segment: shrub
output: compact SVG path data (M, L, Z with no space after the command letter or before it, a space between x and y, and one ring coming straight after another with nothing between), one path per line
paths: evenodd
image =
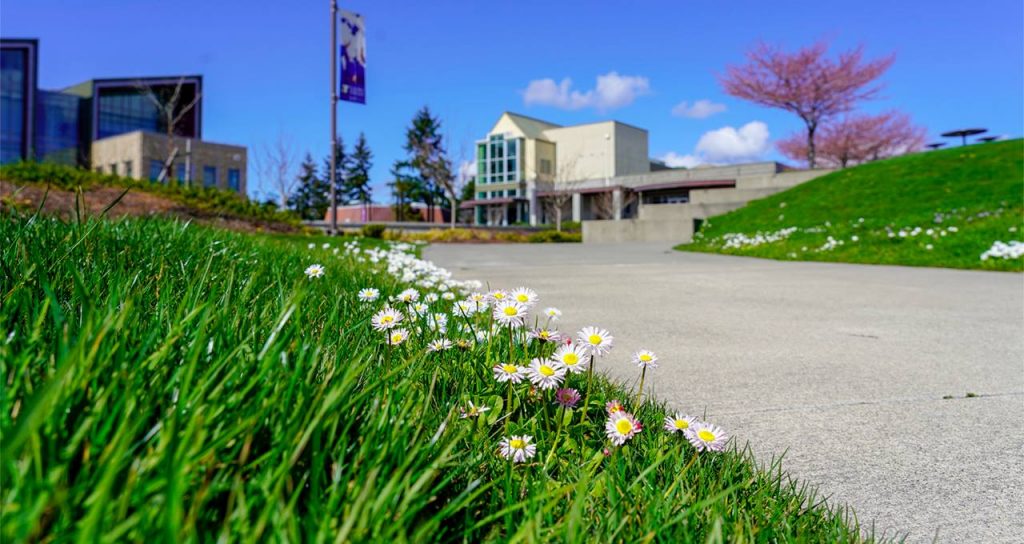
M370 238L382 239L387 226L383 224L372 223L363 226L361 230L362 236Z
M582 242L582 234L573 232L561 232L554 230L547 230L531 234L527 237L527 241L531 243L578 243Z

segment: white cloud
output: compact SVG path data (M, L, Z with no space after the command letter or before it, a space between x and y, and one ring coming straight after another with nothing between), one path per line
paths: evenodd
M472 161L466 160L461 162L458 169L458 180L468 180L476 175L476 163Z
M597 76L595 88L584 92L572 89L572 80L566 77L557 83L551 78L531 81L523 93L524 102L527 106L534 105L545 105L563 109L574 110L592 107L599 111L605 111L622 107L631 104L637 97L650 93L649 79L639 76L623 76L614 71L607 74Z
M733 162L756 159L769 150L769 132L766 124L760 121L752 121L737 129L730 126L723 127L706 133L701 136L696 147L696 152L710 161Z
M671 112L673 116L697 119L703 119L722 112L726 111L726 106L724 104L716 103L706 99L699 99L691 105L686 101L681 102L674 107Z
M672 152L668 152L657 158L660 160L667 166L673 168L692 168L704 163L699 157L690 154L682 155Z
M760 159L770 148L769 137L770 135L766 124L760 121L751 121L738 129L728 126L707 132L701 136L692 154L680 154L673 152L666 153L659 157L667 166L691 168L700 165L708 165L755 161Z

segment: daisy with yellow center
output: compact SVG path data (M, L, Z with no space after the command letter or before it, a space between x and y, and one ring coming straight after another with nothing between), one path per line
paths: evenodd
M620 411L609 416L605 426L606 434L611 442L616 446L620 446L630 439L642 430L642 424L631 414L624 411Z
M614 415L621 412L625 412L625 408L618 400L613 400L606 403L606 412L610 415Z
M590 326L592 327L584 327L578 334L579 343L586 347L590 353L596 356L602 356L609 352L612 348L614 343L614 337L606 330Z
M506 292L499 290L494 290L487 295L490 300L496 302L500 302L506 300L508 300L509 296Z
M720 452L724 450L729 437L722 428L712 424L700 421L695 422L682 432L687 439L699 452L708 451Z
M513 435L508 437L504 437L499 444L499 453L506 459L508 459L515 463L522 463L536 455L536 447L532 442L533 437L528 435Z
M427 352L437 352L446 350L452 348L452 342L447 339L438 339L430 342L427 348Z
M374 288L363 288L358 293L358 299L362 302L371 302L375 301L379 298L380 294L379 290Z
M552 355L551 359L561 364L571 373L582 373L586 371L589 363L588 355L585 348L578 344L567 344L559 347Z
M561 317L562 313L558 308L552 307L544 309L543 313L548 317L549 321L557 321Z
M664 429L670 433L674 433L683 432L690 428L696 421L695 417L686 416L677 412L674 416L666 416L664 420Z
M402 343L407 340L409 336L409 332L405 329L399 328L401 329L395 329L388 332L388 344L394 346L398 345Z
M391 329L395 327L403 321L403 316L401 312L392 308L386 308L375 314L371 319L371 326L378 331L383 331Z
M472 418L477 417L490 409L490 407L483 405L474 405L473 401L468 401L468 408L466 409L460 407L460 419Z
M528 334L528 338L538 340L542 342L557 342L561 339L561 335L558 331L545 329L533 329Z
M518 327L524 324L527 313L527 307L519 302L512 300L505 300L498 303L494 306L493 314L494 320L500 324L512 327Z
M658 358L651 350L642 349L633 354L632 362L642 369L649 368L656 368L658 365Z
M536 303L539 297L535 291L526 287L520 287L515 289L509 294L512 299L526 306L531 306Z
M313 279L323 277L325 270L323 266L319 264L313 264L306 268L304 272L308 279Z
M540 388L545 390L555 388L560 386L566 374L566 368L559 363L552 361L537 358L532 360L526 371L527 376L533 384Z
M495 365L492 370L495 378L497 381L502 383L507 382L514 384L518 384L523 380L525 369L521 367L508 363L504 363Z

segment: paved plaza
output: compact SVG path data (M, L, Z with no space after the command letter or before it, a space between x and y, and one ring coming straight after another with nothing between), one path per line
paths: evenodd
M785 453L784 466L795 478L815 485L835 503L851 504L862 523L888 535L909 533L909 541L972 542L1019 542L1024 528L1024 279L1020 274L900 267L775 261L672 251L668 244L629 245L525 244L517 245L436 245L426 248L425 257L450 270L460 279L478 279L498 288L531 287L539 292L542 306L556 306L565 313L560 328L567 332L592 323L609 329L616 338L616 350L597 367L625 383L638 377L628 355L640 347L656 351L662 363L647 379L657 395L675 408L720 424L741 442L748 442L762 462Z

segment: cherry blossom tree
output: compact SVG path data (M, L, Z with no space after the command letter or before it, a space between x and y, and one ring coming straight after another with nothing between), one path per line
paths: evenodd
M927 131L913 123L909 116L903 113L893 111L877 115L851 114L824 124L820 127L816 139L816 158L820 164L841 168L923 149ZM777 149L786 156L797 161L808 160L808 140L806 131L801 131L777 142Z
M894 60L892 55L869 61L865 61L862 46L839 54L836 58L827 57L828 44L822 41L793 52L787 52L776 46L761 43L749 50L746 64L729 66L719 80L727 94L762 105L792 112L799 116L806 126L806 160L810 169L817 166L815 134L822 123L832 117L851 111L857 103L875 97L881 88L873 83L890 67Z

